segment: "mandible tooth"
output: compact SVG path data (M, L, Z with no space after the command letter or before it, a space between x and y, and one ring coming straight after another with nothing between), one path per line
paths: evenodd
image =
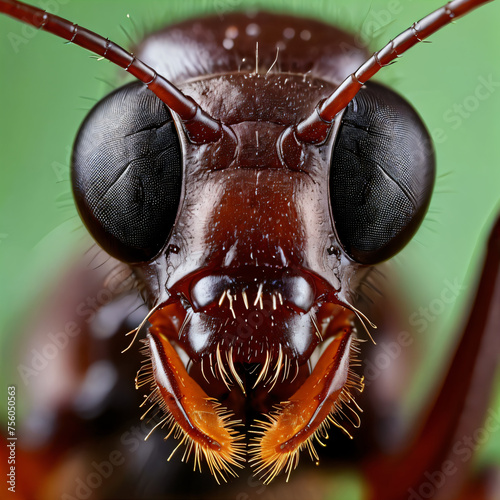
M246 396L246 391L245 391L243 383L240 377L235 368L233 360L233 347L232 345L226 355L228 363L229 368L235 380L241 389L244 395Z
M269 367L270 361L270 354L268 349L266 352L266 359L257 379L252 388L253 390L265 376L267 373Z
M226 386L229 391L230 389L229 376L227 373L223 364L222 357L220 351L220 345L218 342L216 350L216 357L219 370L222 380Z
M264 284L260 283L259 286L256 298L253 304L253 306L256 306L259 301L260 300L261 300L263 285Z
M218 303L219 307L221 306L226 296L227 292L227 290L224 290L224 291L221 297L220 298Z
M243 289L242 293L243 301L246 309L248 310L249 308L248 300L245 289L244 291Z

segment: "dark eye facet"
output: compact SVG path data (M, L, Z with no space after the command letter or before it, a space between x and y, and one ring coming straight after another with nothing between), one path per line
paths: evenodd
M89 231L103 249L114 257L127 262L143 262L152 259L163 247L174 224L182 192L182 156L179 140L170 111L160 100L141 83L132 83L113 92L98 103L91 111L82 125L75 141L72 160L72 186L79 213Z
M332 158L329 184L331 209L338 238L344 249L351 258L360 263L370 265L391 257L406 245L418 228L428 208L435 177L435 158L431 139L421 119L409 104L397 94L381 85L370 82L363 87L346 108L336 140Z

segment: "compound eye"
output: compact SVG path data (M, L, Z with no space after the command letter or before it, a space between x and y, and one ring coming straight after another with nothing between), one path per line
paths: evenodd
M182 192L182 154L179 140L170 111L158 98L141 83L137 82L121 87L100 101L90 112L81 126L74 145L72 160L72 187L78 210L85 225L99 245L115 258L127 262L144 262L153 259L166 243L176 218Z
M429 204L435 177L435 157L431 139L422 121L409 103L396 93L381 85L368 82L349 104L344 113L332 155L329 184L332 215L338 238L346 253L354 260L363 264L371 265L392 257L407 244L421 224Z

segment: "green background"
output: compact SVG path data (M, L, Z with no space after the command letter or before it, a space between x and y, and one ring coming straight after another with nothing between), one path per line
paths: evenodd
M80 122L93 103L111 89L108 82L119 83L123 73L105 61L97 61L82 49L68 45L48 34L35 31L9 19L0 18L0 200L1 332L2 379L9 383L16 377L9 353L19 341L18 330L23 318L70 256L84 235L70 200L68 179L69 151ZM426 333L428 358L423 369L417 373L408 408L418 404L421 388L432 382L434 373L453 341L453 333L467 307L472 293L471 282L477 273L482 249L493 214L499 211L500 173L500 88L496 87L456 128L447 119L456 105L471 104L481 77L500 83L500 2L493 2L431 37L432 42L415 47L394 65L382 71L378 79L389 84L407 98L421 114L435 138L443 134L447 137L436 144L439 177L429 216L414 240L396 260L415 310L439 297L445 280L464 282L465 288L454 305L447 308ZM232 0L206 1L55 1L33 2L122 44L130 45L122 26L136 39L143 30L177 19L232 6L262 5L336 22L349 29L371 33L375 24L378 39L369 46L374 50L424 15L441 5L441 1L375 0L324 1L320 0L255 2ZM493 435L482 455L484 460L500 460L500 436Z

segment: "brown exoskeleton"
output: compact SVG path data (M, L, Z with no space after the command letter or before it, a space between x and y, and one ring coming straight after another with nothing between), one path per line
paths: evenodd
M1 10L86 47L124 67L142 81L119 88L95 107L81 128L73 152L73 189L79 212L92 235L110 255L130 265L150 311L135 334L147 332L147 363L137 377L137 386L152 385L145 403L166 412L156 426L170 425L199 467L204 458L216 479L232 473L246 460L245 440L256 471L268 482L284 469L288 475L297 466L299 453L305 447L316 460L314 441L324 438L329 422L349 432L336 415L345 411L356 426L359 418L355 397L363 388L362 376L352 366L357 351L355 318L369 331L372 322L356 306L356 292L369 267L396 254L414 234L427 209L434 180L434 155L426 129L408 103L387 88L367 81L375 72L444 24L482 2L454 2L417 24L368 60L363 50L346 55L338 48L350 35L317 22L266 14L249 17L238 14L182 24L151 36L139 46L136 57L94 34L15 2L0 2ZM463 407L468 392L445 386L420 439L390 470L402 483L385 481L383 463L369 470L376 491L388 488L381 498L399 497L444 455L457 427L442 408ZM492 323L465 335L448 380L460 380L457 373L468 373L475 359L466 343L487 340L499 325ZM494 296L485 281L475 313L486 319ZM280 52L281 35L288 29L297 33ZM491 276L499 258L493 254L488 272ZM169 47L167 59L160 48ZM474 411L478 423L482 412Z

